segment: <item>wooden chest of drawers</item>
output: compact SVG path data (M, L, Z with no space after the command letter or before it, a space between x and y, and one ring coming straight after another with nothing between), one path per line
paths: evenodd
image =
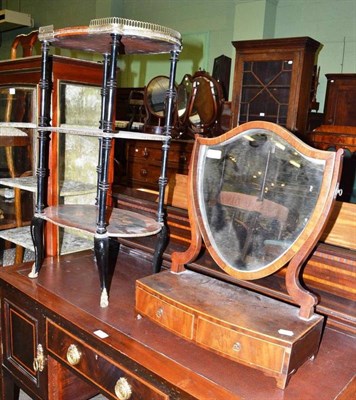
M146 316L158 324L184 338L227 358L263 371L267 375L276 378L278 387L285 388L290 376L305 362L317 354L324 318L316 314L308 321L301 321L297 315L297 308L293 306L201 274L186 270L182 273L175 274L168 271L138 280L136 284L136 309L139 314Z
M126 177L127 185L131 187L139 187L158 190L158 180L161 172L162 154L162 144L157 142L149 141L140 141L130 140L125 143L126 149ZM167 174L168 180L176 174L188 174L188 170L193 141L181 141L177 140L171 142L168 159Z
M152 386L144 382L140 377L135 375L124 367L87 344L87 343L74 336L51 320L47 319L46 323L47 341L47 348L49 352L85 378L94 382L100 382L103 389L109 395L115 393L118 399L140 398L144 399L161 400L168 400L169 396L161 392Z

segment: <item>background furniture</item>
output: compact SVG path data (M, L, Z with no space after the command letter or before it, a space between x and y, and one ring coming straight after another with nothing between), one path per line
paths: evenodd
M223 97L226 101L229 99L230 82L231 62L231 58L224 55L222 55L214 59L214 62L212 76L216 81L220 83L222 89Z
M210 136L216 136L227 130L229 124L222 124L221 117L224 107L224 99L221 84L209 74L203 71L198 71L192 76L187 73L176 87L177 95L173 111L172 126L172 139L168 156L167 176L173 188L177 181L176 175L187 175L188 171L190 156L194 141L194 135L198 134ZM125 191L125 187L140 189L135 195L140 196L149 192L158 190L158 179L160 174L161 158L160 145L152 141L130 140L124 140L115 148L115 157L117 173L115 179L115 184L120 185L119 191ZM164 118L165 97L169 80L167 76L157 76L152 79L144 89L144 105L146 110L143 131L154 134L160 134L164 129ZM116 126L128 126L124 121L129 120L129 105L130 99L128 93L137 92L134 88L119 88L117 102L123 101L121 108L118 103L117 108L121 121L116 122Z
M148 189L158 191L158 183L162 159L161 144L153 141L145 141L132 139L125 142L125 155L123 161L125 170L116 178L118 183L131 188L142 189ZM187 175L190 157L193 144L193 140L171 140L170 149L168 157L167 170L167 176L168 180L173 179L176 174L183 174Z
M98 92L102 81L101 68L97 63L63 57L53 56L51 60L52 66L52 91L51 95L53 99L52 120L54 125L59 124L60 118L64 118L68 115L78 114L76 108L80 103L73 105L73 95L66 88L75 86L92 90L96 87ZM16 121L17 129L24 130L31 139L30 144L35 156L37 145L35 139L35 117L38 113L37 104L39 96L37 85L40 79L41 65L41 57L36 56L0 62L0 85L5 91L10 88L27 93L27 113L33 118L27 125L22 121ZM68 150L68 143L55 132L51 139L51 154L49 160L49 168L52 172L49 178L48 191L46 195L46 200L49 205L56 205L74 198L91 194L95 196L96 186L83 177L83 168L76 171L76 181L73 175L70 179L65 180L63 170L57 171L57 166L60 161L69 168L69 157L73 150ZM65 233L52 224L47 224L45 233L46 251L47 255L55 255L92 247L92 243L84 238ZM34 251L29 225L20 228L0 231L0 237L30 250ZM0 184L7 187L18 188L29 193L37 193L36 182L33 171L32 177L1 178ZM97 111L90 109L89 115L97 121L100 117L100 107ZM0 127L4 131L9 129L3 120ZM31 208L28 212L33 213L32 203L28 203ZM85 158L91 160L89 151ZM95 156L95 165L98 160ZM78 182L79 176L82 182Z
M166 117L165 113L166 107L166 95L169 88L169 76L157 76L150 80L144 90L144 103L146 111L146 114L144 126L144 131L149 133L158 134L163 134L165 127L164 125ZM176 104L174 104L172 119L172 126L174 126L176 121Z
M116 127L122 129L127 128L133 116L134 116L133 123L138 122L143 123L144 121L145 113L143 101L143 97L144 87L118 87L116 93L116 112L115 110ZM136 102L132 102L132 100L140 100Z
M11 138L12 130L4 130L0 133L1 137L0 145L5 147L7 165L8 165L10 177L14 179L17 175L14 163L14 147L23 146L27 146L27 156L30 162L28 164L31 169L28 174L32 174L32 135L28 136L29 132L24 132L14 129L14 136L12 141ZM27 99L26 92L22 93L16 92L16 88L7 88L7 103L5 108L4 119L5 122L32 122L34 115L33 110L28 110ZM38 31L34 31L27 35L18 35L12 43L10 59L17 59L17 49L19 45L22 49L22 57L28 57L32 55L32 51L34 46L37 41ZM14 192L15 198L14 203L16 222L17 229L23 225L22 212L21 190L15 187ZM17 244L14 262L18 263L22 261L24 252L24 248ZM26 157L24 151L19 157L24 161ZM6 145L6 141L10 142L10 145ZM31 103L30 108L35 107ZM32 121L27 121L28 117ZM27 163L23 162L23 167Z
M315 71L316 56L321 46L320 43L308 37L292 38L237 41L232 42L236 50L233 93L232 98L232 127L248 121L258 120L274 122L283 126L302 139L306 133L313 94L313 75Z
M14 151L20 147L25 147L27 150L30 145L30 139L27 135L9 136L8 135L4 136L0 132L0 147L5 147L7 165L8 165L10 177L14 178L18 175L15 169L14 160ZM17 187L14 191L14 206L15 222L9 222L9 216L4 216L4 220L0 221L0 230L7 230L15 227L18 228L23 226L24 222L22 212L22 208L21 193ZM23 258L24 250L22 246L17 245L15 254L14 263L22 262ZM24 156L23 160L26 158ZM28 220L27 223L28 226Z
M187 112L184 114L185 120L182 121L182 115L181 118L181 125L186 127L186 132L182 132L192 136L196 134L207 136L215 136L222 133L219 123L222 109L223 97L222 87L219 82L214 79L210 74L204 71L197 71L191 78L191 91L187 106Z
M317 148L326 150L344 148L345 152L343 172L340 186L343 191L341 200L352 203L356 203L356 115L355 111L356 105L356 74L327 74L327 87L324 111L324 122L309 134L309 141Z
M324 113L324 124L342 126L356 126L356 117L355 113L356 101L356 74L339 73L337 74L326 74L327 82L327 89L325 98Z

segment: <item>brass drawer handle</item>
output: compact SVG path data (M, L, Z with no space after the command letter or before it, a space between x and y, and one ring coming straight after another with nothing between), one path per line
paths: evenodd
M156 316L157 318L161 318L162 317L164 312L163 308L159 307L161 308L158 308L156 312Z
M37 352L36 356L33 361L33 368L35 372L42 372L44 368L45 363L45 359L42 345L40 344L38 344L37 348Z
M69 364L73 365L73 366L78 364L80 362L82 354L78 347L76 345L72 344L68 347L66 357Z
M149 174L148 173L147 169L143 168L140 170L140 175L143 177L145 177Z
M180 154L179 158L181 159L179 160L186 161L187 161L187 157L185 153L181 154Z
M234 350L232 351L239 352L241 349L241 344L239 342L235 342L233 345L232 349Z
M150 154L149 150L145 147L142 151L142 155L144 158L148 158Z
M122 377L117 380L115 387L115 393L118 399L121 400L129 400L132 394L132 389L126 378Z

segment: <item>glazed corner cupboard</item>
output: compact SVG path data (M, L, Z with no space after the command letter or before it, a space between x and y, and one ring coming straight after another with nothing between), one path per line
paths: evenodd
M315 74L316 56L322 44L309 37L237 41L232 42L236 52L234 75L234 84L232 100L232 127L245 122L258 120L274 122L285 127L293 133L300 137L306 134L309 113L312 105Z
M170 140L171 112L173 105L175 71L179 53L181 49L180 33L170 29L152 24L112 17L92 21L88 27L74 27L54 30L52 26L40 28L39 36L42 46L40 88L40 104L38 130L37 185L37 194L35 212L31 225L31 234L34 242L35 258L32 271L29 276L33 278L37 277L44 259L44 226L46 221L58 226L71 228L94 237L94 249L99 270L101 291L100 303L102 307L108 306L109 266L109 242L111 237L136 237L159 234L156 254L158 263L167 234L164 224L164 191L167 180L166 175L167 158ZM114 131L117 63L117 56L131 53L171 53L170 84L167 95L166 131L161 135L150 135L124 131ZM52 57L50 53L50 46L69 49L101 53L103 55L100 124L96 127L69 124L57 119L57 126L51 126ZM162 165L159 183L159 195L157 219L119 209L110 208L108 193L110 182L110 157L112 142L114 138L157 140L162 142ZM48 162L50 149L53 145L55 134L78 135L85 137L97 137L99 144L98 156L96 205L60 204L46 204L48 181ZM55 175L57 164L51 163L50 176ZM20 123L16 128L22 128Z

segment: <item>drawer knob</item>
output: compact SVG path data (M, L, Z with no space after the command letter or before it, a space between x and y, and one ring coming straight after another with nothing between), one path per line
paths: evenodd
M72 344L68 347L66 357L69 364L73 365L73 366L78 364L80 362L82 354L81 352L76 345Z
M150 153L148 149L145 147L142 152L142 154L144 158L148 158Z
M43 348L41 344L38 344L37 348L37 352L36 356L33 361L33 368L35 372L42 372L44 368L45 363L45 359L43 351Z
M239 352L241 349L241 344L239 342L235 342L233 345L232 350L233 348L233 351Z
M180 159L183 161L187 161L187 157L185 153L184 153L180 155Z
M160 307L156 312L156 316L157 318L161 318L162 317L164 312L163 308Z
M118 399L121 400L129 400L132 394L132 389L126 378L122 377L117 380L115 387L115 393Z
M145 177L149 174L148 173L147 169L143 168L140 170L140 175L143 177Z

